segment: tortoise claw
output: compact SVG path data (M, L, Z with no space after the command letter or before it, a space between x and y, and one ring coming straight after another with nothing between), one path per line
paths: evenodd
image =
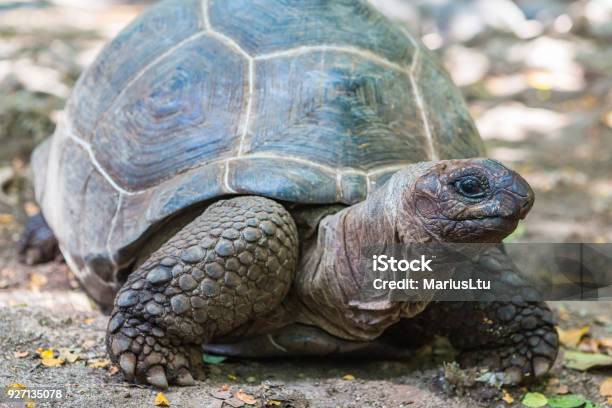
M156 387L164 390L168 388L168 383L163 367L159 365L156 365L148 369L146 379L148 383Z
M176 383L177 385L184 386L191 386L195 385L195 381L192 376L190 372L185 368L181 368L177 374Z
M136 357L133 353L127 352L120 356L119 364L121 369L122 370L126 380L130 381L134 378L136 363Z

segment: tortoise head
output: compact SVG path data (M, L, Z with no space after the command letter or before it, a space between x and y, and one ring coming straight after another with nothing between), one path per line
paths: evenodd
M412 188L406 189L403 198L403 210L412 216L413 220L406 220L410 225L402 226L402 219L398 220L397 228L401 235L402 230L410 234L418 233L428 236L434 241L455 242L499 242L515 230L519 221L525 217L533 205L534 193L526 181L518 174L496 161L487 159L468 159L435 162L425 167L416 175L411 176L413 181ZM420 231L414 231L415 223Z

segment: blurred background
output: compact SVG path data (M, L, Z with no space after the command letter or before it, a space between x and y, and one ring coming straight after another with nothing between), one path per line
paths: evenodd
M612 0L369 0L374 6L415 34L437 54L463 92L491 156L518 170L536 190L536 206L510 240L525 242L612 242ZM141 0L0 0L0 306L36 306L35 311L10 307L0 313L0 332L9 333L18 323L42 327L38 343L74 343L101 355L106 318L94 310L63 262L27 268L17 262L14 249L27 216L37 211L29 176L29 156L34 147L52 133L70 91L82 70L90 64L105 44L153 1ZM575 303L554 305L560 325L570 329L569 347L612 354L612 323L609 303ZM556 386L594 396L604 376L585 376L556 370ZM82 325L73 333L51 318L61 309L60 317ZM0 337L0 348L12 355L21 343ZM70 311L90 313L83 324ZM463 401L453 405L444 400L438 406L467 406ZM332 366L327 375L340 377ZM26 363L21 373L33 373ZM96 328L94 338L82 340ZM98 375L96 385L108 379ZM428 384L417 385L420 390L428 389ZM414 375L404 381L418 381ZM385 383L389 389L400 385ZM419 399L437 398L429 394Z

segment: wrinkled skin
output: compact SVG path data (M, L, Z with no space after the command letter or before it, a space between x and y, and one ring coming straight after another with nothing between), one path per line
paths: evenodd
M299 237L293 217L281 204L262 197L248 196L222 200L208 208L135 269L117 295L106 339L111 359L118 364L127 379L165 388L170 384L190 385L201 372L200 347L225 354L251 357L296 354L320 355L360 351L396 354L437 334L449 336L467 364L483 365L505 373L508 383L524 382L545 374L555 360L558 344L551 316L544 304L529 304L517 298L510 304L500 302L486 303L370 302L361 298L363 271L358 268L364 246L409 245L436 242L498 242L511 233L532 207L535 196L523 178L493 160L471 159L415 164L395 174L385 185L369 195L365 201L321 218L312 237ZM504 254L494 254L473 268L504 279L518 272Z

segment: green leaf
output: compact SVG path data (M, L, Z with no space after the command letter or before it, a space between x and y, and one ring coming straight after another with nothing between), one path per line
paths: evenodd
M529 408L540 408L545 406L548 402L547 398L543 394L535 392L530 392L525 395L522 401L523 405Z
M593 367L602 366L612 366L612 356L602 354L588 353L573 351L565 351L564 358L564 365L569 368L581 371L585 371Z
M585 408L601 408L601 406L590 401L587 401L584 407Z
M204 354L203 355L203 361L205 364L216 365L220 364L228 358L224 356L223 356Z
M571 394L569 395L557 396L549 398L548 403L551 408L576 408L581 407L587 402L585 398L581 395L575 395Z

